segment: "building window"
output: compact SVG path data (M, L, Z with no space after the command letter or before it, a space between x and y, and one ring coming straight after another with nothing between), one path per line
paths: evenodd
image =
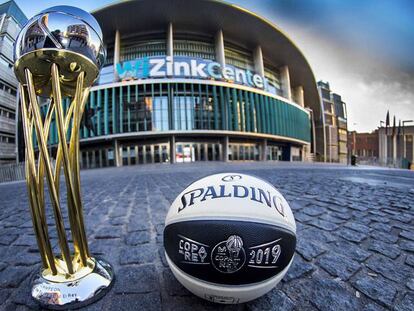
M265 61L264 65L265 67L264 69L265 77L267 81L268 87L267 91L268 91L273 94L281 96L283 95L282 92L280 80L280 73L278 69L277 69L268 62Z
M184 56L204 59L215 60L215 49L213 43L191 40L180 40L176 39L173 44L174 56Z
M139 42L127 41L128 42L126 46L121 46L120 57L120 61L132 60L145 57L160 56L166 56L166 42L164 38L159 40L149 40Z
M254 65L252 52L247 50L244 50L233 45L228 43L225 43L225 48L224 48L226 63L233 66L252 71L254 71Z
M1 64L9 68L10 68L10 63L2 57L0 57L0 64Z

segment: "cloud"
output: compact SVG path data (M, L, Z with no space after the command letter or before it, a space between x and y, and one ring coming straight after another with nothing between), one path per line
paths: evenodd
M264 0L264 5L259 7L254 3L241 0L237 2L265 16L290 36L307 58L318 80L328 81L333 91L339 94L347 105L349 130L368 131L374 130L379 124L380 120L385 120L387 110L399 120L414 119L414 59L411 54L414 43L413 26L407 31L406 24L414 25L410 16L414 18L412 11L403 11L404 7L393 5L381 0L375 1L367 0L364 5L359 1L352 0L343 2L322 0L296 1L276 1ZM412 4L408 2L408 7L412 8Z

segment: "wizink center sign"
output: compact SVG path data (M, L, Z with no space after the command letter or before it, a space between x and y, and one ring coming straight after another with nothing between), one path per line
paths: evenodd
M268 82L265 78L248 70L241 69L230 65L221 66L218 62L196 58L180 57L168 57L154 57L137 59L116 64L116 71L121 79L134 79L157 78L183 78L206 79L224 80L248 86L267 90Z

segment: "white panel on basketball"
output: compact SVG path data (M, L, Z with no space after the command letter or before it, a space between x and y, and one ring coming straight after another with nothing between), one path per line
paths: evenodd
M270 184L256 177L237 173L225 173L208 176L192 183L178 196L171 206L166 218L164 233L164 245L168 263L177 279L189 290L202 298L221 303L239 303L254 299L269 291L282 279L292 261L296 243L296 227L293 215L287 202L280 193Z

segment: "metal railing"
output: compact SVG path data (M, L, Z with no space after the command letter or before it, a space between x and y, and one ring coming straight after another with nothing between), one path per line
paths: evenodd
M14 164L8 164L0 165L0 183L7 182L16 181L25 179L25 165L23 161L22 163Z

